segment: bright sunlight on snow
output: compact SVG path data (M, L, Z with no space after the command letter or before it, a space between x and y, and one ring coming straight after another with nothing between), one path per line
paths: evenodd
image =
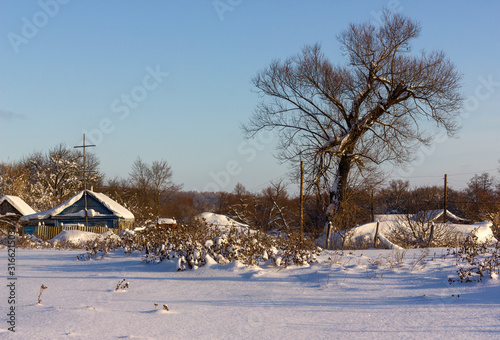
M199 269L177 272L174 261L165 261L159 264L145 264L137 252L127 255L118 249L105 256L87 261L76 261L81 250L17 250L17 320L16 333L8 332L6 322L0 328L0 338L37 339L273 339L281 338L298 339L368 338L373 339L428 338L494 338L500 331L500 285L498 279L488 278L479 282L462 283L449 281L449 277L456 277L455 258L442 248L431 248L428 253L423 250L370 250L346 252L323 252L316 264L282 269L263 262L260 266L245 266L238 262L223 266L211 261ZM2 263L6 263L5 252L1 251Z

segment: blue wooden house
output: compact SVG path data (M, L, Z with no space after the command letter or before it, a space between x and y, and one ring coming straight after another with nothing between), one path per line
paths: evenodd
M54 228L54 231L48 233L50 236L58 234L61 230L70 229L75 229L89 231L100 230L112 230L117 231L132 227L134 222L134 215L127 209L118 203L102 193L98 193L88 190L84 190L72 197L62 204L49 210L21 217L20 222L24 227L24 233L36 233L36 228L42 225L47 228Z

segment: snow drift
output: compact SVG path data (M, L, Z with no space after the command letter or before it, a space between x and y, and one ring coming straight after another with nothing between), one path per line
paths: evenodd
M245 224L236 221L224 215L217 214L209 212L204 212L194 217L199 221L203 221L209 226L214 227L222 231L228 231L232 229L235 229L239 231L249 231L249 226Z
M101 234L96 234L96 233L74 230L64 230L53 238L50 240L56 244L61 243L68 243L76 246L91 242L98 241L96 242L104 241L107 237L114 241L119 242L121 241L120 237L116 235L111 231L107 231Z

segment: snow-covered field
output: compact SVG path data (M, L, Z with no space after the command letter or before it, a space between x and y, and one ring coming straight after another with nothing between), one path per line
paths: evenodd
M126 255L117 249L106 257L87 261L77 261L76 256L84 251L56 250L16 250L15 305L8 304L7 251L2 248L0 261L4 266L2 288L0 338L5 339L278 339L316 339L361 338L370 339L435 338L458 339L480 338L489 339L500 336L500 281L488 278L480 282L448 283L449 276L457 278L453 256L441 259L447 249L431 248L425 262L417 262L422 250L409 250L405 253L395 250L367 250L341 254L325 252L313 266L280 269L268 266L247 268L235 262L225 266L210 264L195 270L177 272L175 263L145 264L139 254ZM11 306L15 306L15 333L8 331L7 314ZM129 288L114 290L124 278L129 284ZM41 294L41 304L37 303L42 283L47 287ZM161 310L164 303L170 311ZM396 259L404 253L403 261Z

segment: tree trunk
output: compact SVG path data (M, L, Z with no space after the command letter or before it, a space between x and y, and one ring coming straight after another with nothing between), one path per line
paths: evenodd
M342 210L342 203L344 202L346 195L348 176L351 169L351 157L343 155L340 160L334 182L330 191L330 203L327 212L329 221L328 225L327 240L327 249L331 248L330 247L330 238L332 231L332 227L336 230L341 222Z
M350 157L346 156L342 156L336 174L334 183L330 191L330 214L336 214L340 208L341 204L344 200L347 187L348 176L351 168L351 162Z

